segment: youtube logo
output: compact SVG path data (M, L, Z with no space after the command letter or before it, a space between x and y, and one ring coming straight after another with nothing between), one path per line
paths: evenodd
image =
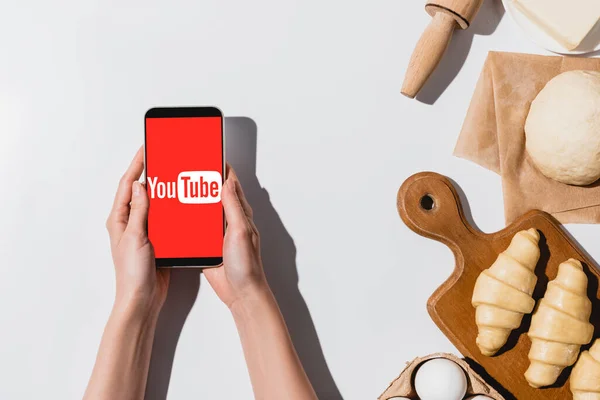
M221 174L216 171L186 171L179 174L176 182L164 182L159 180L158 177L150 177L147 179L150 198L154 199L177 198L182 204L204 204L217 203L221 200L222 180Z

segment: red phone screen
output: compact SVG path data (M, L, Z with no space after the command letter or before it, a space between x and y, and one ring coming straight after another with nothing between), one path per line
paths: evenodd
M146 118L146 186L150 203L148 221L148 234L155 251L155 258L213 258L222 257L224 229L223 210L221 200L223 165L222 117L176 117Z

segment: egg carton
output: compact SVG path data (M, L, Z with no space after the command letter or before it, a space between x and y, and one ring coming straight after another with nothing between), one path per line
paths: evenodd
M414 387L414 374L419 366L425 362L433 359L444 358L452 361L459 365L465 373L467 380L467 390L466 397L477 395L484 395L496 400L505 400L505 398L494 389L480 376L474 371L470 367L464 360L457 357L452 354L444 353L437 353L426 356L417 358L407 364L403 371L400 374L378 398L378 400L388 400L398 396L405 397L412 399L417 399L417 394Z

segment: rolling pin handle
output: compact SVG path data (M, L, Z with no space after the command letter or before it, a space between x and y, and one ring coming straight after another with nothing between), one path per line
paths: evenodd
M448 46L453 34L454 30L458 25L455 18L447 12L442 11L438 11L433 18L431 22L422 35L415 48L411 57L402 88L401 93L410 98L414 98L424 85L441 60Z

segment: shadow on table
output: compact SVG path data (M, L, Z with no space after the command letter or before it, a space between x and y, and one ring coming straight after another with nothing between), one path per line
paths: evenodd
M459 195L460 205L462 207L463 213L467 222L474 228L479 231L481 230L476 223L473 217L472 212L469 201L465 193L460 185L456 181L451 178L447 177L447 179L451 182L455 189L458 195Z
M481 7L471 24L466 30L457 28L445 54L438 66L417 96L416 99L421 102L430 105L434 104L441 95L457 76L465 62L471 48L473 40L475 35L481 35L486 36L491 35L495 31L505 12L501 0L483 0Z
M167 298L158 319L147 382L145 400L165 400L167 396L176 347L186 319L196 300L200 286L200 269L172 269L170 277L170 283Z
M242 117L226 118L226 134L227 160L236 172L249 202L253 209L255 223L261 235L261 250L265 273L283 314L297 352L311 382L321 400L338 400L342 398L326 362L314 324L308 308L298 288L299 280L296 263L296 248L293 240L272 204L267 190L262 187L256 176L257 128L253 119Z
M277 300L291 335L296 350L319 399L324 400L343 400L326 362L310 312L298 288L298 274L296 264L296 248L293 240L272 204L267 191L261 186L256 175L257 127L252 119L244 117L227 117L225 122L227 162L235 169L248 200L254 211L254 219L261 236L261 251L266 276ZM159 318L152 356L146 394L146 399L157 400L166 400L176 346L184 323L195 301L200 285L200 270L173 270L168 297Z

